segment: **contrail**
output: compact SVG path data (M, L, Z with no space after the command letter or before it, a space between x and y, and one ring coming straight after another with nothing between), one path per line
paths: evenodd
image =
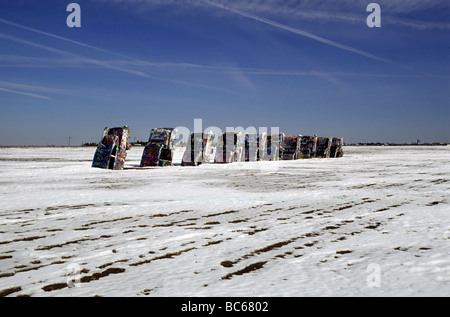
M70 39L37 29L33 28L23 25L19 24L3 19L0 18L0 23L2 23L29 31L50 37L68 42L81 46L103 52L121 56L125 57L127 57L120 54L104 49L91 45Z
M321 37L311 33L295 28L264 18L233 8L207 0L202 0L206 3L212 6L258 21L299 35L304 36L325 44L351 52L369 58L383 62L399 66L404 68L411 69L411 67L400 65L392 61L377 56L362 50L358 49L330 40ZM126 58L131 60L138 61L137 59L91 45L60 36L47 32L26 26L19 24L0 18L0 23L2 23L36 33L72 43L77 45Z
M142 66L165 67L173 67L171 66L186 68L211 68L211 66L201 65L186 63L166 63L162 62L158 63L145 61L141 60L122 54L95 46L78 41L74 40L51 33L34 28L23 25L10 21L0 18L0 23L2 23L18 28L32 32L50 37L56 39L64 41L80 46L106 53L122 57L135 62L137 66Z
M319 42L338 48L363 56L376 60L387 63L396 65L401 66L387 59L379 57L365 51L348 46L331 40L326 39L311 33L295 28L286 25L267 19L233 8L229 7L207 0L202 0L208 4L245 17L267 24L287 31L310 38ZM402 67L408 68L410 67L403 66Z
M0 23L2 23L18 28L32 32L50 37L56 39L64 41L80 46L106 53L122 57L131 61L133 61L139 66L167 67L173 67L171 66L186 68L212 68L211 66L194 64L188 63L184 63L150 62L141 60L122 54L95 46L78 41L74 40L51 33L23 25L10 21L0 18Z
M0 91L2 91L10 93L23 95L40 99L52 100L50 99L52 98L45 96L32 93L29 93L21 91L10 89L0 87Z
M134 75L153 80L169 82L175 84L194 86L202 88L231 92L227 89L186 81L175 79L171 79L160 77L150 75L141 71L136 70L123 67L115 66L108 62L95 59L89 58L73 53L58 49L45 45L40 44L22 39L17 37L4 34L0 32L0 39L4 39L12 41L42 49L59 55L67 56L75 58L84 63L93 65L126 73ZM114 54L119 55L115 53L105 50L98 48L93 47L93 48ZM90 45L74 41L77 43L83 44L83 46L90 47ZM59 38L59 36L53 35L49 33L48 34L53 37Z
M0 32L0 38L17 42L23 44L39 48L56 54L66 56L78 58L82 62L95 65L128 73L152 79L155 78L151 76L139 71L131 70L121 67L117 67L102 61L84 57L77 54L58 49L45 45L40 44L22 39L17 37L4 34Z

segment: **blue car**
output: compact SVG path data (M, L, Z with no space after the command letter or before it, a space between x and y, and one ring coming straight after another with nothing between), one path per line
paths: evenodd
M125 159L128 151L132 145L127 141L130 137L130 132L129 127L125 126L123 127L110 128L106 127L104 130L102 139L98 146L93 159L92 167L115 170L122 170L124 167Z

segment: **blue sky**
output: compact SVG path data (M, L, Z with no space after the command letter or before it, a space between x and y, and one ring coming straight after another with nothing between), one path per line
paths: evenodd
M70 136L72 145L99 141L104 127L130 125L133 140L147 140L151 128L184 126L193 129L195 117L203 119L203 127L278 127L287 134L316 134L322 136L343 136L347 142L375 142L450 141L450 3L446 0L424 1L400 0L373 1L381 6L381 28L369 28L366 23L368 1L356 0L343 1L321 0L290 1L282 0L95 0L63 1L1 0L0 9L0 145L66 145ZM73 1L81 6L81 28L68 28L66 7Z

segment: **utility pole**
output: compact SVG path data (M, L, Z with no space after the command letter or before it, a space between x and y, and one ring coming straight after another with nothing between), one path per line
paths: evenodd
M69 136L68 140L69 139L68 145L70 148L70 142L71 144L70 140L71 142L71 136Z

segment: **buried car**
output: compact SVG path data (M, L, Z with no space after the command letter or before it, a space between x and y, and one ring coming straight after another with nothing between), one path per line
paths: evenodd
M150 136L148 142L145 147L141 160L140 167L152 166L171 166L173 159L173 144L176 137L176 129L172 128L157 128L151 130Z
M208 163L210 160L211 153L214 136L212 132L204 133L191 133L188 140L181 164L183 166L197 166L203 163Z
M291 135L289 136L285 136L281 146L282 154L281 156L282 160L295 160L299 158L300 147L300 143L301 135Z
M317 146L317 136L302 136L300 143L300 147L299 158L302 159L312 158L315 157L316 150Z
M267 138L267 133L262 133L260 134L246 134L245 136L244 155L245 153L244 161L257 161L262 160L263 155L266 150Z
M227 163L238 162L242 160L243 151L242 150L242 132L226 132L220 134L217 141L215 156L214 163Z
M280 159L281 155L280 146L282 143L284 139L284 135L285 134L281 133L280 134L268 135L266 137L266 141L265 146L262 152L261 159L263 161L277 161Z
M103 137L96 150L93 160L92 167L115 170L119 170L123 169L127 152L131 147L131 144L127 141L130 137L130 131L127 125L123 127L110 128L106 127L103 132Z
M317 140L317 145L315 157L322 158L329 158L330 156L330 149L332 141L332 138L328 137L318 137Z
M332 137L332 141L330 149L330 157L333 158L343 157L344 153L343 148L343 137L337 138L338 137L334 137L333 139Z

